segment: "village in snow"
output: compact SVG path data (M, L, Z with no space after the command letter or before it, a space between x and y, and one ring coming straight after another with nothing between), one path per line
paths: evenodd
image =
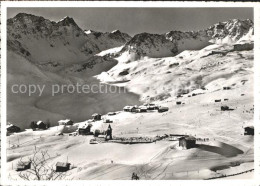
M82 30L71 17L66 17L56 22L43 17L25 13L20 13L7 20L7 62L7 121L6 129L7 175L10 180L149 180L250 179L254 173L254 98L253 94L254 74L254 23L249 19L232 19L217 23L207 28L202 28L198 31L171 31L164 34L156 34L142 33L131 36L118 30L110 32L101 32L90 30ZM11 92L12 85L24 83L41 85L86 83L91 84L97 83L128 90L124 93L108 94L71 94L67 92L52 96L46 89L41 96L34 95L30 96Z

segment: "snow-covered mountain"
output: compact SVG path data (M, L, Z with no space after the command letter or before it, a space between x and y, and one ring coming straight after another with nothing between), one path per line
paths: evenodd
M121 94L90 94L82 95L62 94L52 97L47 93L40 97L35 96L29 97L24 95L8 93L8 108L9 112L8 121L23 126L32 120L41 119L42 113L46 115L43 119L48 118L55 123L58 119L69 118L79 121L84 119L94 112L104 112L116 110L129 103L138 104L138 96L144 101L163 100L174 97L181 87L207 87L211 92L221 88L214 84L218 82L229 85L237 81L243 81L251 82L252 74L253 50L253 22L249 20L232 20L214 25L205 30L185 32L173 31L163 34L139 33L132 38L128 35L117 30L103 33L91 30L82 30L76 23L73 18L66 17L57 22L51 21L42 17L21 13L7 21L8 64L8 91L12 84L44 84L51 88L51 84L83 83L100 83L92 76L97 76L100 81L110 84L127 87L133 94L125 96ZM234 49L233 43L239 43L238 48ZM104 101L97 104L100 99ZM240 82L235 85L240 86Z
M206 29L197 31L190 31L186 32L178 31L171 31L165 34L155 34L143 33L135 35L124 47L121 51L119 55L125 56L125 58L130 58L125 60L126 61L138 59L145 56L152 57L168 57L176 55L180 53L185 50L199 50L213 43L220 44L231 44L235 43L244 37L252 37L253 33L253 23L250 19L244 20L233 19L225 22L220 22Z
M42 17L24 13L19 13L14 18L8 19L7 23L8 41L8 50L13 51L35 63L44 66L48 66L57 67L65 65L69 65L76 62L84 61L95 54L107 49L120 46L126 43L131 38L128 34L122 33L119 31L111 33L92 32L91 34L86 34L76 23L73 18L66 17L57 22L51 21Z

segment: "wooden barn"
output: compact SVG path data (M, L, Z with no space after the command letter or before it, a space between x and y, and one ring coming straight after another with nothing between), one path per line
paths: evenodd
M31 168L31 161L26 161L28 162L20 162L18 163L16 171L23 171Z
M179 146L183 148L184 149L188 149L196 147L196 138L192 136L184 136L180 138L179 139Z
M254 126L248 126L244 128L244 135L254 135Z
M73 121L69 119L64 119L66 120L62 120L58 121L58 124L61 125L73 125L74 122Z
M58 162L56 164L56 172L65 172L69 170L70 168L71 163L70 165L70 163Z
M101 114L96 113L92 115L92 119L95 120L101 120Z

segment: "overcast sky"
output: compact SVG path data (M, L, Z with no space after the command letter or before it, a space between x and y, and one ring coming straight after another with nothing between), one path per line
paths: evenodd
M239 19L253 19L253 8L8 8L7 17L10 18L19 13L28 13L41 16L56 22L66 16L73 17L76 23L83 29L90 29L98 31L105 31L109 32L118 29L131 35L143 32L156 33L165 33L171 30L189 31L203 29L218 22L236 18Z

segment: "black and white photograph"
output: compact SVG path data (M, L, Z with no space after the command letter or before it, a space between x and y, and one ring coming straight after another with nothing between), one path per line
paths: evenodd
M254 55L254 7L204 7L200 7L42 7L6 7L5 21L6 37L1 39L5 44L5 68L6 82L6 109L5 122L1 122L2 148L5 156L1 168L7 180L19 183L20 181L89 180L255 180L254 119L255 114L254 93L255 72Z

